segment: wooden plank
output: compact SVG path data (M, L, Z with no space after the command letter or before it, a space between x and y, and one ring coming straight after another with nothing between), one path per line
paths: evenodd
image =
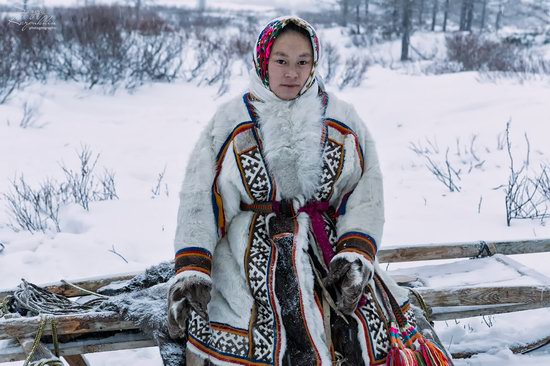
M70 366L91 366L91 365L86 359L83 355L65 355L67 356L63 356L63 357L68 364Z
M418 261L428 260L451 259L474 257L488 253L483 248L487 247L494 254L506 254L504 255L550 252L550 239L541 239L539 240L511 241L464 242L460 243L436 244L428 244L400 247L392 247L384 248L378 251L378 257L379 261L384 263Z
M537 271L524 265L513 259L507 256L498 254L494 256L496 260L512 268L517 271L521 275L530 277L537 280L542 284L550 284L550 278L544 274Z
M466 318L489 315L493 315L513 312L536 309L546 307L544 304L536 303L527 303L529 304L520 303L518 304L507 304L489 305L473 306L439 307L431 307L432 312L430 316L431 320L437 321L441 321Z
M537 304L541 307L546 307L550 306L550 286L508 286L506 287L463 287L436 289L420 288L416 289L421 295L426 303L431 306L471 306L480 305L511 304L520 303Z
M119 314L112 312L97 312L95 313L84 313L78 314L52 316L56 322L58 335L72 334L72 335L103 331L110 331L128 329L137 329L136 325L132 322L120 320ZM0 320L0 339L17 338L33 337L37 330L41 321L41 317L24 317L5 319ZM47 325L44 334L51 335L51 327Z
M118 281L126 281L141 273L142 272L137 272L131 273L104 276L100 277L84 279L79 279L69 282L90 291L94 292L103 287ZM84 296L85 293L63 282L59 281L40 285L43 288L53 293L59 294L68 297ZM15 288L10 289L0 290L0 300L13 293L14 289Z
M546 345L550 343L550 336L549 336L536 340L527 344L521 344L515 345L508 347L514 354L524 354L530 352ZM485 349L479 349L474 351L466 352L460 352L452 353L452 357L455 359L459 359L470 358L475 355L480 353L484 353L490 350Z
M66 358L66 356L77 355L100 352L123 350L150 347L157 346L152 338L140 332L128 331L121 331L112 336L106 337L99 333L92 333L84 335L66 342L59 342L60 355ZM24 351L20 344L12 339L8 340L0 341L5 343L0 343L0 362L8 362L24 360L26 356ZM53 350L53 344L49 343L43 343L48 349Z
M476 242L471 242L440 244L427 244L398 247L390 247L379 250L378 255L379 261L384 263L414 261L449 259L465 258L478 256L480 253L485 254L489 254L481 250L486 245L494 255L498 253L507 255L514 254L525 254L546 252L550 252L550 239L541 239L541 240ZM141 272L123 274L109 275L93 278L68 281L89 291L96 291L100 288L118 281L126 281L141 273ZM68 297L83 296L83 292L62 282L57 282L39 285L54 293L63 295ZM0 290L0 300L12 293L14 289Z

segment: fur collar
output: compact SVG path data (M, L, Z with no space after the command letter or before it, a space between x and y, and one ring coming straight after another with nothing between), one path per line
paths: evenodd
M321 140L324 128L323 121L323 110L321 100L316 92L305 94L295 100L289 101L270 99L266 101L253 101L258 117L258 123L263 144L264 157L268 168L274 179L277 187L277 199L283 199L302 198L306 200L312 198L319 184L322 171L322 151Z

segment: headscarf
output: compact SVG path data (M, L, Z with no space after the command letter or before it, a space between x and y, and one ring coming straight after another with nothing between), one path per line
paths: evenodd
M254 67L256 76L266 89L270 92L269 85L268 65L272 47L280 33L288 24L292 23L307 31L312 46L313 54L313 64L310 74L298 96L302 95L312 87L317 81L316 67L320 57L320 44L315 30L308 22L301 18L294 16L285 16L271 20L263 29L260 33L257 40L254 51ZM251 74L251 79L255 76ZM253 85L255 80L251 80Z

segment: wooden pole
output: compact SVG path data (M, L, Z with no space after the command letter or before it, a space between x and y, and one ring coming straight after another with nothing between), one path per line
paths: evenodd
M498 253L506 255L538 253L550 251L550 239L542 239L538 240L510 241L485 241L442 244L428 244L400 247L394 247L384 248L378 251L378 258L380 262L387 263L431 260L452 259L474 257L483 257L493 255Z

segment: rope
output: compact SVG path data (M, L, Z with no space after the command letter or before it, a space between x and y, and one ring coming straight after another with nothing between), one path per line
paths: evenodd
M102 295L92 291L88 290L69 282L65 280L61 280L62 283L72 287L86 294L96 296L100 298L107 299L110 297L108 296Z
M64 296L52 293L22 279L22 282L13 294L13 299L18 310L25 310L35 315L45 314L62 315L80 312L89 312L94 311L98 305L104 301L103 297L90 300L81 304L70 300Z
M426 319L429 323L429 324L433 326L434 324L433 320L431 318L431 310L429 306L425 301L422 296L416 289L412 288L408 288L410 292L414 295L418 302L421 308Z
M54 343L56 350L56 357L54 360L53 358L45 359L43 358L37 361L31 361L37 350L41 346L40 341L43 335L48 319L46 316L42 317L37 333L34 339L33 344L29 353L27 357L24 362L23 366L44 366L48 365L55 366L63 366L63 363L57 358L59 353L57 337L57 333L58 332L54 331L55 323L53 319L51 323L52 329L52 335L54 339Z
M9 305L10 303L13 298L10 294L0 301L0 318L4 317L6 315L11 313L9 307Z
M494 243L488 244L484 241L480 241L478 253L477 255L472 258L483 258L492 256L497 253L495 245L493 244Z

